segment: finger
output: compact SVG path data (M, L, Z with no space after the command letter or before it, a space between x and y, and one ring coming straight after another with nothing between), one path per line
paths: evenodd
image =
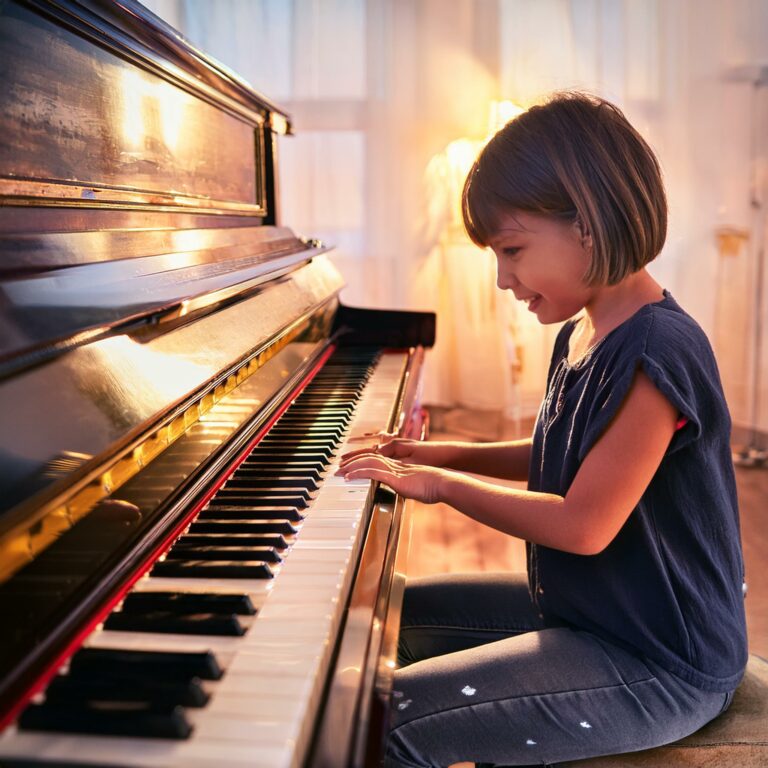
M343 466L351 461L364 456L378 455L383 457L394 458L399 458L397 448L391 446L397 444L388 444L384 445L378 444L371 447L349 452L344 454L340 458L340 465Z
M340 459L341 463L347 462L355 458L355 457L372 453L375 453L375 449L376 445L371 447L363 448L348 452L341 455Z
M336 474L340 475L349 470L352 465L359 466L359 462L364 459L371 457L374 454L363 453L362 454L356 455L346 460L340 461L338 470Z
M380 468L392 472L398 471L403 466L401 462L376 454L367 454L353 458L340 466L337 475L342 476L353 470L364 468Z
M349 481L363 479L368 479L378 481L390 485L396 481L396 477L389 472L385 470L373 468L363 468L350 471L345 475L345 479Z

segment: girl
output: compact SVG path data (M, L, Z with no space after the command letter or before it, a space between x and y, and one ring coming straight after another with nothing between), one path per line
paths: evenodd
M536 765L649 748L689 735L724 710L741 678L747 657L738 512L729 444L730 421L711 348L701 328L645 270L665 242L667 210L660 169L650 148L614 105L595 97L567 92L527 111L504 127L483 150L467 178L463 196L464 225L475 244L492 247L498 261L498 288L512 291L543 324L565 322L555 342L544 398L531 439L498 444L428 443L394 440L345 456L340 471L348 478L371 478L387 484L399 494L428 503L445 502L478 521L528 541L528 582L511 574L444 576L409 582L405 596L388 759L390 766L444 766L466 760L495 765ZM470 477L465 472L529 482L527 492Z

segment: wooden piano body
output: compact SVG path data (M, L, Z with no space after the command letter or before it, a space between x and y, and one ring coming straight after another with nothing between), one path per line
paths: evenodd
M276 135L291 131L288 116L133 0L5 0L0 3L0 606L0 765L373 766L380 760L397 633L407 535L403 500L367 480L347 484L332 475L340 453L376 429L417 436L424 431L417 399L423 349L434 341L433 315L361 310L340 305L341 277L316 241L301 239L279 222Z

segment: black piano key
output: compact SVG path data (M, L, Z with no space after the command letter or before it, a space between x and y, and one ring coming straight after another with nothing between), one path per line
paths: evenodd
M277 453L289 455L295 458L306 458L310 460L322 461L324 467L329 463L336 447L326 447L317 445L305 446L294 444L265 440L260 443L252 454L255 457L267 453Z
M275 547L257 542L260 537L251 537L247 535L185 534L174 543L171 551L188 551L193 549L197 550L202 547L219 549L224 548L235 548L254 553L256 557L250 559L258 559L265 562L278 563L282 561L282 557Z
M253 579L268 579L273 578L274 574L269 564L261 561L228 561L190 560L165 560L155 564L151 572L151 576L162 576L182 578L230 578Z
M288 438L305 437L308 439L319 438L326 440L331 440L337 443L340 442L343 432L339 429L330 429L327 427L318 428L308 427L274 427L269 430L270 437L284 437Z
M268 466L275 467L290 466L295 468L308 469L322 474L329 462L323 457L323 459L308 459L304 457L299 458L292 454L282 453L278 454L267 452L259 452L244 460L239 467L238 471L242 470L255 469Z
M348 405L352 405L360 399L363 388L359 387L352 388L343 386L336 386L329 384L306 390L295 402L314 402L323 407L338 405L344 406Z
M134 678L127 684L122 678L82 679L68 675L61 675L54 678L46 689L45 697L47 703L61 703L91 701L137 701L163 707L178 705L197 708L205 706L210 698L208 693L204 690L199 679L195 678L187 681L160 681L147 678Z
M323 397L316 398L299 398L293 406L298 414L317 413L322 413L335 416L341 415L345 415L351 418L355 409L355 403L350 403L345 399L341 399L337 401L329 401Z
M264 462L272 463L276 465L280 465L284 462L300 462L313 465L320 471L324 470L330 462L329 457L319 453L300 452L295 450L291 451L283 449L278 451L268 447L263 447L259 444L241 466L248 466L251 461Z
M348 427L348 419L338 418L331 416L323 416L297 413L285 417L278 422L277 427L295 429L299 430L311 428L322 429L326 429L343 433Z
M232 546L223 546L216 544L176 544L165 555L166 559L189 559L212 560L253 561L257 560L261 562L277 562L272 555L276 553L265 548L251 548Z
M224 503L231 503L238 506L251 502L257 505L264 499L276 499L281 503L293 503L298 500L305 502L304 507L311 497L311 493L307 488L295 487L264 487L260 488L254 485L246 485L242 483L237 483L231 487L228 483L218 490L212 501L220 501Z
M351 418L347 416L335 415L323 415L316 413L310 413L298 411L286 414L279 422L282 425L289 425L298 427L305 426L322 426L337 427L343 430L347 428Z
M291 407L291 411L292 415L316 418L328 417L348 422L352 417L353 407L342 407L337 405L326 407L319 407L315 404L304 401L297 400Z
M191 613L215 613L227 615L256 615L256 610L249 596L244 594L196 593L161 591L135 591L128 594L122 604L121 610L125 613L134 612L143 613L154 610L162 610L184 614ZM210 537L199 537L204 540Z
M285 549L289 546L285 536L295 534L298 530L285 521L265 521L257 520L241 521L223 520L214 520L196 521L191 524L189 528L190 533L199 534L246 534L252 537L259 537L266 546L272 546L278 549ZM281 528L288 528L291 530L273 530L277 527Z
M280 510L293 509L301 510L306 508L310 498L309 494L284 494L257 489L249 493L235 490L231 493L217 493L204 509L217 507L236 508L250 507L256 509L273 507Z
M129 706L104 708L85 705L78 707L71 704L33 704L24 711L18 721L19 727L23 730L46 731L150 738L185 739L189 737L193 730L185 715L183 707L149 707L133 709Z
M207 613L198 613L185 615L166 611L152 611L144 614L132 612L113 611L103 623L106 630L137 632L153 632L167 634L230 636L242 636L246 631L236 615L229 616Z
M270 477L264 477L256 473L252 473L248 475L233 475L219 491L225 491L229 494L234 495L253 493L260 495L264 494L271 495L288 496L293 493L308 499L319 489L320 483L308 477L289 477L278 475Z
M332 454L334 450L340 442L334 438L322 438L311 436L301 436L297 435L291 436L273 436L270 434L261 441L260 446L274 446L279 449L282 448L290 448L292 451L298 448L307 451L314 450L324 453L328 456Z
M235 500L227 499L219 503L212 502L198 514L198 519L203 521L212 519L225 520L280 520L285 522L296 523L301 522L305 517L299 509L291 502L286 502L285 505L276 504L274 499L264 506L260 506L257 499L250 499L238 505ZM290 533L296 531L280 530L284 533Z
M306 436L310 436L313 434L321 434L324 432L330 432L331 436L337 435L339 431L343 432L348 429L348 424L346 420L339 418L339 414L329 414L323 417L316 413L296 411L298 412L286 420L282 420L275 425L274 429L291 429L301 432Z
M257 479L266 481L272 478L293 478L300 482L309 481L313 482L318 489L319 487L322 474L316 470L298 467L295 468L265 464L260 466L253 462L247 466L242 465L231 475L231 480L235 481L253 479Z
M81 648L70 658L70 674L82 678L92 676L98 679L105 677L120 677L130 679L145 676L159 680L188 680L196 677L208 680L219 680L223 673L214 654L208 652L145 651L93 648Z
M302 391L301 395L308 395L313 393L332 392L360 392L365 383L360 377L354 377L344 378L333 376L324 376L326 377L316 378Z

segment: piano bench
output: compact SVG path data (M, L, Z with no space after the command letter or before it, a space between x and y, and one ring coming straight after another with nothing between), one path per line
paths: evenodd
M741 768L765 768L768 764L768 661L757 656L751 655L742 681L728 710L695 733L677 742L650 750L558 764L557 768L718 768L722 767Z

